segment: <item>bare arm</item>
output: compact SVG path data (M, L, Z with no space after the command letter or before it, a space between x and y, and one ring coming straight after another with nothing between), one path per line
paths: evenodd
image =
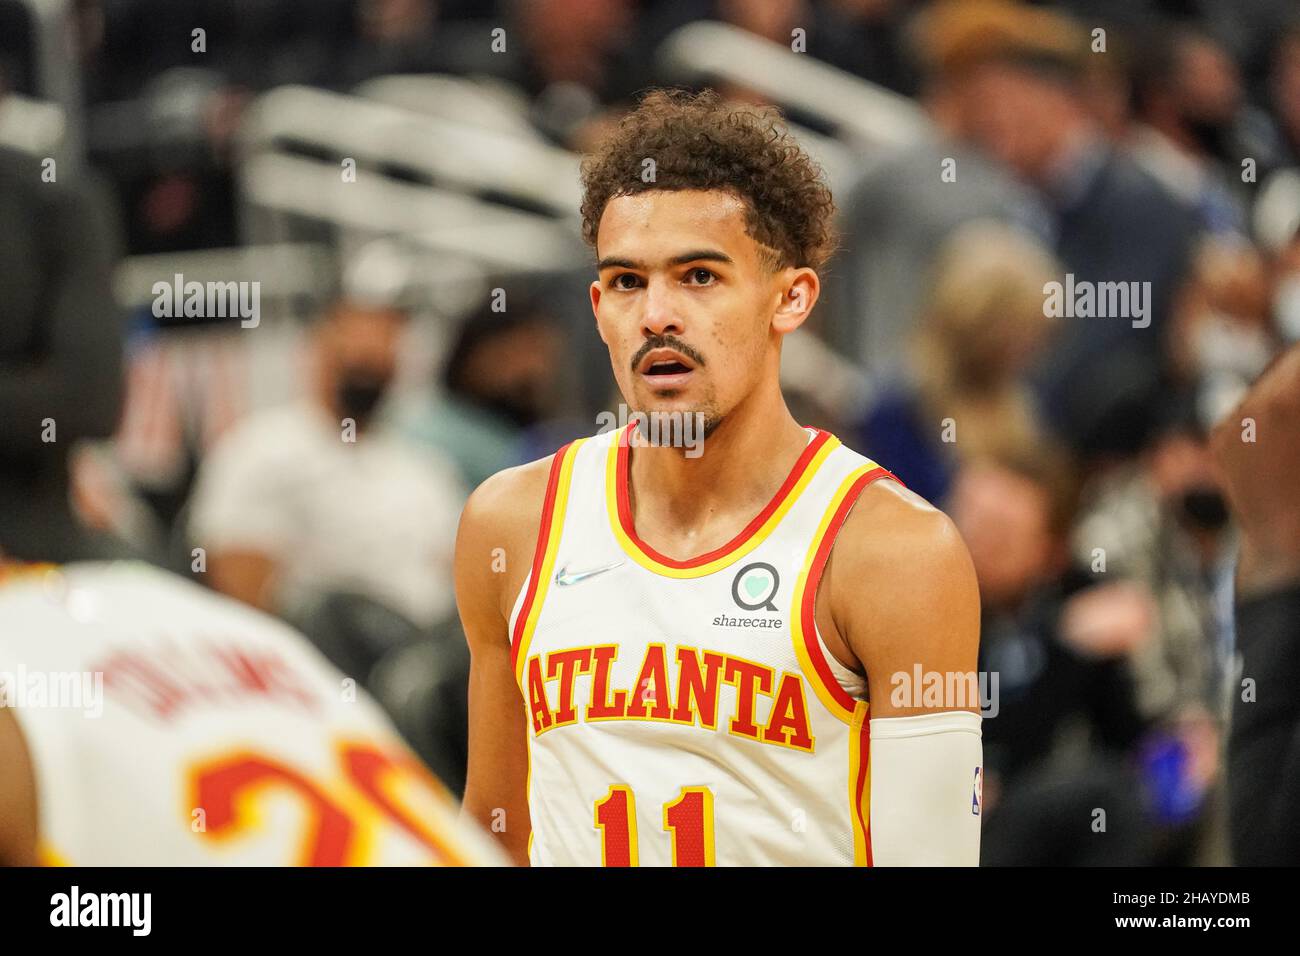
M834 628L867 675L872 717L905 716L944 710L978 711L978 700L946 700L939 706L914 705L906 694L895 692L904 687L903 677L912 680L917 664L924 673L976 676L979 634L979 597L974 568L965 545L949 518L910 491L887 479L868 485L840 531L826 575L831 587L828 601Z
M1236 410L1217 426L1210 441L1233 515L1241 529L1241 542L1236 587L1240 599L1300 583L1300 461L1300 345L1294 345L1274 362L1249 391Z
M874 865L979 865L982 764L977 667L979 620L978 592L972 561L951 520L918 497L886 479L866 488L836 542L830 610L850 656L866 671L870 704L870 827L865 856Z
M463 511L457 538L454 571L457 604L471 654L469 694L469 760L463 810L498 840L507 854L518 864L528 864L528 841L531 830L526 790L528 767L526 714L512 664L508 624L511 607L531 565L551 458L493 475L472 494Z
M37 807L34 773L26 746L16 719L5 708L0 708L0 766L5 769L0 775L0 865L19 866L33 866L38 864L37 849L38 832Z
M1300 840L1294 822L1300 813L1300 707L1296 703L1295 685L1300 675L1300 466L1300 344L1283 354L1255 383L1238 408L1217 427L1211 441L1232 511L1242 533L1236 580L1236 642L1242 665L1241 679L1253 681L1253 693L1247 694L1244 683L1233 687L1233 714L1227 752L1227 777L1233 857L1238 865L1294 865L1300 861Z

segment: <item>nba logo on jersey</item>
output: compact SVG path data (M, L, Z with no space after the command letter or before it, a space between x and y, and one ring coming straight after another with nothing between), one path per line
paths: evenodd
M982 768L976 767L974 773L974 779L972 801L972 815L980 816L982 803Z

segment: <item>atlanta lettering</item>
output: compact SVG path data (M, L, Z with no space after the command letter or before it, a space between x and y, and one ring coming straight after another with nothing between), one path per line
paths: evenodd
M582 721L627 720L657 721L703 728L767 744L814 753L815 739L810 732L804 679L737 656L683 646L675 648L675 680L669 681L669 653L664 644L649 644L634 682L629 688L611 687L611 669L619 650L615 643L559 650L528 658L525 670L525 692L535 736ZM733 712L720 714L719 687L724 683L736 688ZM575 702L575 681L579 674L592 674L590 699ZM766 721L759 723L757 703L760 695L772 699Z

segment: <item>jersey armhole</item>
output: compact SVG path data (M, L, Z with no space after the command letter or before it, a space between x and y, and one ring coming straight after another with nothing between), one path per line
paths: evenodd
M816 624L815 609L821 581L819 577L817 591L813 596L814 606L814 632L829 665L838 678L843 674L855 687L856 691L847 691L855 696L869 703L869 684L865 664L858 660L863 671L859 673L841 662L830 650L826 644L819 628ZM852 491L847 509L830 533L832 539L828 559L833 554L834 544L842 527L857 506L862 494L871 485L882 480L894 480L902 489L907 487L897 476L882 467L878 466L865 475L859 486ZM848 640L844 637L844 643L848 645Z
M858 662L863 669L860 674L840 660L830 649L825 640L816 617L817 604L824 575L819 573L812 598L813 606L813 629L818 646L830 670L846 693L858 700L869 701L868 694L869 689L865 666ZM864 483L853 493L842 516L828 532L831 543L827 557L827 564L833 555L834 546L840 529L856 507L862 491L876 480L893 477L886 473Z
M538 528L529 562L529 570L522 582L512 604L507 624L507 638L510 645L514 644L516 621L534 580L538 564L544 552L551 520L551 513L555 491L564 455L570 446L566 444L554 453L548 473L546 490L540 511Z
M553 560L567 503L568 484L572 476L573 462L578 449L582 443L581 439L565 444L555 454L552 460L529 572L513 605L507 634L511 650L511 662L518 675L521 645L527 643L530 618L535 618L534 609L545 597L548 558Z
M512 605L510 615L507 622L508 627L507 636L508 641L512 644L514 640L515 626L517 619L532 581L533 575L532 567L530 562L530 568L518 591L515 599ZM534 552L536 554L536 544Z
M850 723L858 700L865 701L868 687L865 671L860 675L848 668L831 653L816 621L816 604L824 571L841 528L867 486L886 477L905 485L886 469L871 462L847 476L832 499L823 524L813 542L813 552L804 591L800 596L799 616L802 625L799 629L813 680L819 696L831 711Z

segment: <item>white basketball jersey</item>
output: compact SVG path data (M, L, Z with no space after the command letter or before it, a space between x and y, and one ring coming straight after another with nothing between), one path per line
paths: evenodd
M482 835L461 830L455 801L406 748L378 706L325 661L299 633L273 618L179 578L140 563L0 568L0 704L16 717L35 768L41 856L46 862L79 865L337 865L501 862Z
M532 569L510 616L511 650L528 717L530 860L535 865L870 865L870 746L865 681L836 661L821 641L814 619L815 595L835 534L864 486L889 473L822 430L807 429L810 443L770 504L729 544L689 561L670 560L637 538L628 503L628 436L634 425L566 445L555 457Z

